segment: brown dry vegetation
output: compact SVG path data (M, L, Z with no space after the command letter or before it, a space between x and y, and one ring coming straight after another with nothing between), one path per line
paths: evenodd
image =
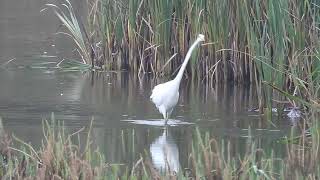
M286 156L282 159L275 157L272 150L262 149L257 145L255 138L250 135L250 130L245 155L232 154L230 142L219 141L211 138L208 132L202 132L197 129L193 135L192 147L189 156L184 158L188 159L188 163L180 172L165 171L167 172L161 172L154 167L148 153L141 156L131 168L126 165L120 165L110 164L104 160L104 156L99 152L98 148L94 148L91 144L90 135L88 137L85 148L81 150L79 146L71 140L73 136L77 136L83 129L70 135L64 134L64 128L60 126L55 126L53 122L50 126L46 123L44 130L43 146L37 151L33 147L17 138L3 134L1 137L1 163L0 176L4 179L115 179L206 179L210 180L235 179L304 179L317 180L320 174L319 155L319 132L316 130L311 130L311 136L303 135L283 140L284 146L287 151ZM90 128L87 133L90 134Z
M296 95L304 100L298 104L311 103L311 107L319 109L319 79L320 63L319 28L320 4L312 0L256 1L252 0L230 1L217 0L209 1L204 0L186 1L179 0L169 1L157 0L153 1L137 0L87 0L88 14L84 18L80 19L70 2L66 0L64 4L48 4L48 8L53 8L56 14L66 28L64 32L68 34L74 41L84 64L90 64L94 69L115 70L129 70L138 74L151 73L157 76L167 75L172 76L177 72L189 47L199 33L205 34L206 41L197 52L193 54L185 75L203 82L218 84L229 82L236 83L255 84L261 110L266 106L269 110L274 106L273 99L276 89L288 97L297 88ZM278 98L277 101L283 101L285 98Z

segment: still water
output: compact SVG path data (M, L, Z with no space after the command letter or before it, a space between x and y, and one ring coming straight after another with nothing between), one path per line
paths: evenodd
M162 127L162 116L149 99L152 87L169 79L157 79L147 75L139 77L132 73L124 72L81 73L77 72L69 73L51 69L31 69L26 65L45 60L37 58L41 55L57 56L46 60L58 62L64 57L74 57L74 47L68 38L53 35L59 24L55 17L51 13L43 14L39 12L45 2L38 0L20 1L5 0L0 2L0 65L6 64L9 60L13 59L7 66L0 68L0 114L3 126L5 130L36 146L41 145L42 135L42 119L49 119L53 112L56 120L62 120L70 133L74 132L83 127L88 127L93 118L93 142L105 153L108 163L132 163L140 159L140 154L146 151L151 154L152 160L156 168L163 168L164 160L163 148L165 147L172 152L167 158L173 169L178 170L186 164L188 155L191 151L191 143L196 127L203 131L208 131L215 139L230 141L232 151L234 155L241 154L245 152L245 143L248 137L248 128L252 127L252 134L260 148L274 150L277 156L281 156L283 148L274 141L289 133L291 122L285 118L274 119L272 123L256 113L247 110L257 106L257 98L253 87L232 86L227 84L217 87L211 87L201 83L196 83L186 80L182 82L179 102L172 115L171 126L167 128ZM82 12L81 5L77 11ZM85 132L80 134L85 138Z
M275 120L273 125L265 119L260 117L257 113L248 112L248 109L256 106L256 97L252 88L226 86L214 89L201 84L196 85L185 80L181 87L179 103L172 115L171 126L167 129L163 128L162 117L149 99L152 87L161 80L148 77L139 78L125 72L81 73L67 73L54 70L37 70L31 69L5 70L1 69L0 74L1 93L0 98L0 115L3 119L4 129L35 145L39 145L41 141L43 119L49 119L53 112L57 120L63 120L70 132L74 132L82 127L88 127L93 117L94 143L104 151L109 161L115 163L123 163L135 161L144 150L150 150L156 157L164 143L175 150L178 155L173 157L186 157L190 150L192 135L197 127L204 131L209 131L212 136L218 139L230 140L235 154L245 152L245 143L247 139L249 125L252 129L254 137L258 140L262 148L274 145L274 141L288 133L290 122L286 119Z

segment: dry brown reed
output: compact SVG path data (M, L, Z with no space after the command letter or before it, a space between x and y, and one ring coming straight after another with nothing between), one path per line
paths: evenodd
M2 164L0 172L2 179L89 179L168 179L172 180L179 179L205 179L212 180L235 179L316 179L320 176L319 153L319 130L311 131L311 135L307 136L304 134L291 140L278 141L281 143L285 142L286 155L282 159L276 158L272 150L260 148L251 134L249 129L245 154L241 155L232 153L230 142L211 138L208 132L201 132L198 128L193 136L192 146L188 158L188 163L178 172L174 172L170 171L162 172L155 168L147 151L130 167L126 165L122 167L106 163L102 154L90 145L86 146L85 150L80 150L79 146L71 141L71 137L82 131L68 135L64 134L62 127L56 127L55 130L45 128L44 139L44 143L39 151L35 151L32 147L14 136L12 140L9 135L2 135L1 144L1 158ZM54 127L52 123L49 127ZM20 145L20 149L15 147Z

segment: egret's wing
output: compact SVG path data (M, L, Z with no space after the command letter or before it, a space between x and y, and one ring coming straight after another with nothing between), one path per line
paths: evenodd
M152 101L157 107L161 105L163 101L165 92L164 90L165 86L165 84L158 84L157 87L156 85L152 91L152 93L150 97L150 98Z

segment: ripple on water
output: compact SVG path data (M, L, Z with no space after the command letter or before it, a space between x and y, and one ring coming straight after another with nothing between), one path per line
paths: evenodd
M165 121L162 119L148 119L144 120L120 120L123 121L128 122L134 124L146 125L155 126L164 126ZM188 125L193 125L194 123L187 122L175 119L169 119L167 123L167 125L171 126Z

